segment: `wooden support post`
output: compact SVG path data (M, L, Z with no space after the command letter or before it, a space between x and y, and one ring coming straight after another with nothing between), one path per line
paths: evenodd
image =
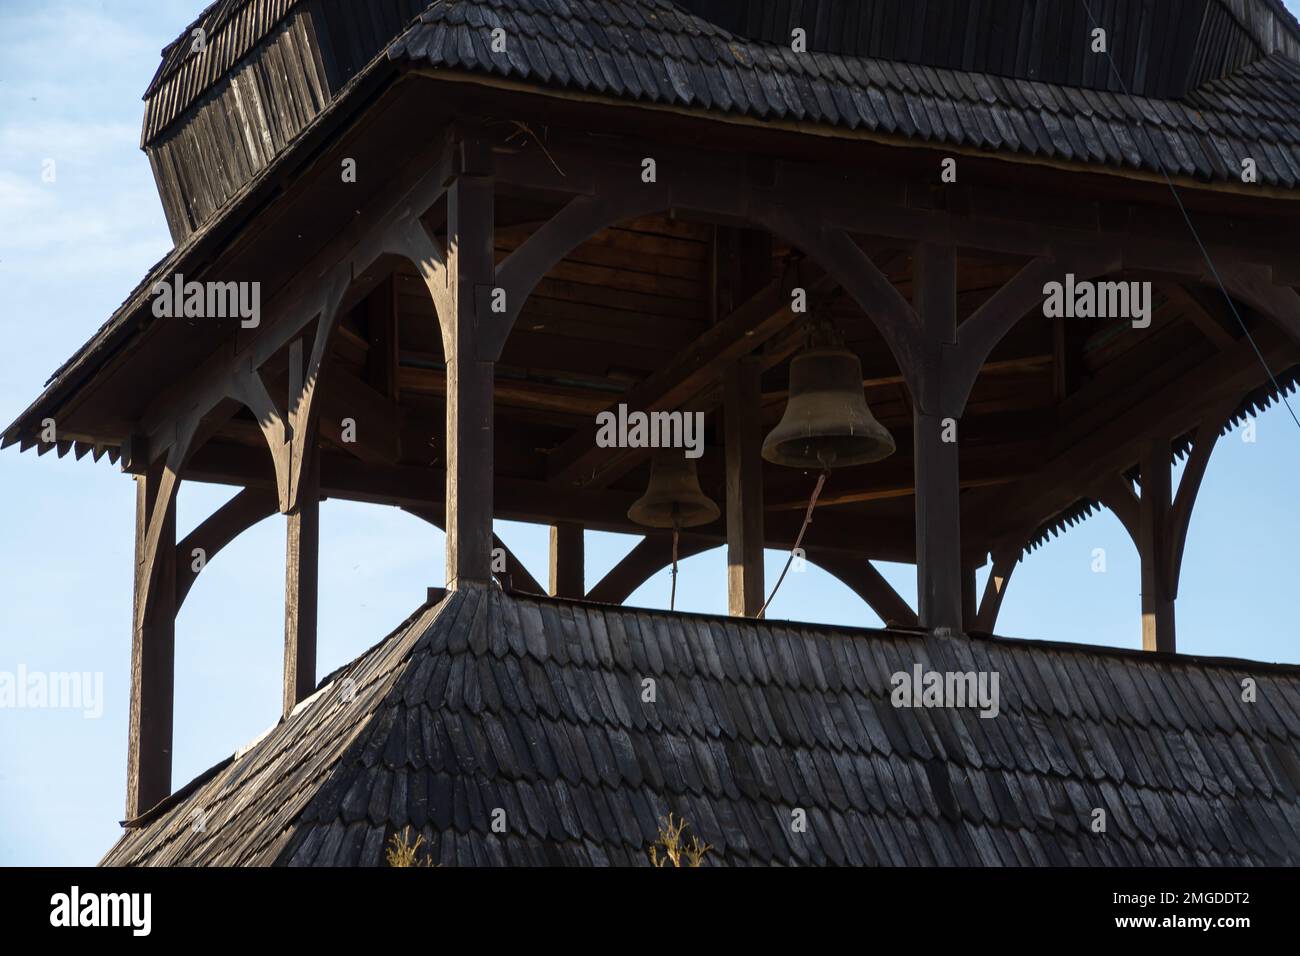
M1011 575L1022 553L1018 550L994 551L993 560L972 629L984 633L993 633Z
M165 481L166 469L161 462L137 477L135 556L134 622L132 648L126 817L129 821L140 815L170 794L172 761L175 615L176 525L174 483ZM149 539L156 523L156 533L152 549Z
M1139 501L1138 547L1141 563L1142 636L1144 649L1172 653L1176 648L1174 602L1170 589L1171 578L1169 565L1171 550L1168 535L1171 504L1171 449L1168 440L1153 439L1145 444L1141 461L1141 497Z
M762 363L758 357L748 356L726 371L724 378L725 446L726 452L726 514L729 615L754 617L764 602L764 513L762 459L761 385Z
M549 593L556 597L580 599L585 595L585 568L584 531L581 525L569 523L560 523L550 526L550 554Z
M963 630L969 630L973 628L978 613L977 576L977 569L972 565L968 565L962 568L962 610Z
M312 435L306 445L297 503L287 514L286 573L283 696L283 714L287 717L294 707L313 693L316 685L319 551L319 440Z
M495 284L494 241L494 185L482 165L473 165L448 188L448 243L452 281L450 313L444 320L443 336L447 368L446 438L447 460L446 499L446 578L449 591L465 585L488 585L491 581L493 498L493 409L494 361L482 359L482 341L490 331L492 295ZM485 164L487 157L470 155L468 147L466 153L475 164Z
M956 412L948 413L949 404L945 404L945 358L957 340L955 251L951 246L919 245L914 260L914 307L922 326L922 359L917 368L919 389L914 402L914 448L918 599L918 614L921 626L929 628L946 627L958 632L962 626L962 582L957 430Z
M724 370L723 402L725 446L728 609L732 616L754 617L761 608L765 597L763 557L764 537L764 511L762 461L761 380L764 361L750 353ZM732 314L742 304L758 293L772 280L772 242L769 233L720 227L715 231L713 315L715 323Z

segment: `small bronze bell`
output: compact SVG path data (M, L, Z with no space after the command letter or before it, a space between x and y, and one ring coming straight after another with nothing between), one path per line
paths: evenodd
M865 399L861 364L858 357L839 344L831 328L818 329L811 347L791 361L789 399L782 419L764 441L761 457L776 464L809 469L826 469L876 462L894 453L896 446L892 436L873 416Z
M628 517L637 524L658 528L684 528L707 524L717 519L720 513L718 506L702 492L699 484L695 461L686 458L682 449L666 449L656 452L652 460L650 478L646 493L629 508Z

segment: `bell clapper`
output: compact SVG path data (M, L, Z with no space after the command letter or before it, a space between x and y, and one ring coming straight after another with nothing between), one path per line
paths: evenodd
M805 517L794 544L781 573L776 583L756 615L756 619L764 619L766 610L774 598L791 566L795 556L799 551L806 532L811 522L814 509L830 472L830 463L823 457L823 469L820 474L806 510Z

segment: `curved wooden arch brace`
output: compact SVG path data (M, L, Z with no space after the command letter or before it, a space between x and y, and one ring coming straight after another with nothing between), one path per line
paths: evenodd
M259 488L245 488L214 512L176 545L175 612L179 611L200 572L193 570L194 549L202 549L204 568L228 544L239 535L278 510L277 496L268 490Z
M1006 549L995 553L978 610L972 623L971 630L983 633L993 633L1000 610L1011 576L1023 553L1021 549Z
M493 575L504 588L508 580L511 590L541 595L546 595L547 591L535 578L513 551L494 533L493 538L493 545L504 553L506 568L504 572L497 572ZM429 523L440 530L446 531L444 523L438 514L431 509L402 505L402 510Z
M811 225L786 213L765 209L755 216L755 221L792 243L830 275L858 305L881 333L910 389L916 394L919 387L923 352L920 323L915 311L893 284L845 230Z
M583 243L601 231L623 221L662 210L663 202L658 190L645 189L614 195L579 196L573 199L509 255L496 269L496 285L505 292L506 313L497 317L482 345L484 357L499 360L506 341L528 297L544 277L561 261Z
M128 740L127 818L132 819L167 796L171 789L175 623L175 544L176 500L181 471L201 421L196 413L179 421L165 460L146 465L137 482L131 693Z
M605 604L622 604L640 587L658 572L672 564L672 547L671 536L658 533L645 537L598 582L586 592L586 600ZM683 534L679 539L678 556L679 561L718 547L716 543Z
M444 348L447 349L447 324L451 319L453 308L451 277L447 255L442 245L419 218L410 218L397 223L388 236L384 251L407 259L416 267L432 299L442 335Z
M288 439L290 434L285 407L274 401L260 372L249 367L242 370L235 376L230 392L231 396L248 408L253 414L265 438L273 460L277 489L278 509L283 512L289 509L291 451Z
M1188 460L1184 468L1168 518L1167 536L1170 549L1170 575L1169 588L1172 597L1177 598L1183 556L1193 508L1212 453L1224 428L1239 406L1239 402L1233 401L1209 412L1197 427Z
M838 554L809 550L807 554L807 560L833 576L852 590L879 616L886 626L916 627L918 623L917 613L880 573L871 560L863 558L858 559Z
M157 580L159 569L158 557L163 548L171 550L174 542L163 542L165 528L169 524L174 538L175 504L180 482L180 474L199 424L198 418L192 416L179 424L177 437L164 462L151 466L144 479L150 490L147 495L145 527L141 550L137 557L139 575L137 580L134 623L137 630L154 614L153 606L158 596Z
M1120 475L1114 475L1095 487L1092 494L1115 515L1135 545L1138 546L1140 521L1140 501L1129 482Z

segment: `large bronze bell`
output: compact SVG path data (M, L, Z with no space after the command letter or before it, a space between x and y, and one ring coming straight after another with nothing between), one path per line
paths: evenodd
M873 416L865 399L861 364L858 357L834 340L833 333L822 332L810 348L794 358L791 363L789 399L781 421L765 439L762 449L763 458L776 464L809 469L826 469L876 462L894 453L896 446L892 436Z
M646 493L629 508L628 517L637 524L658 528L684 528L707 524L717 519L720 513L718 506L704 494L699 484L695 461L686 458L682 449L661 449L652 457L650 478Z

